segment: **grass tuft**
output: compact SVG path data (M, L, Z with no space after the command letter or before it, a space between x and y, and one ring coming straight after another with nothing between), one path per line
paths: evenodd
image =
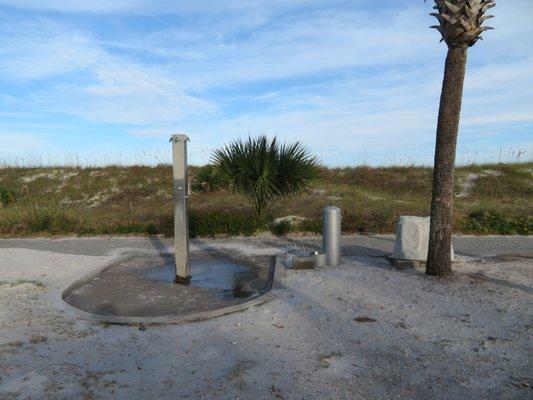
M36 287L37 288L42 289L46 288L46 285L42 282L37 280L17 279L19 280L12 281L8 281L4 280L0 281L0 287L4 286L7 287L15 287L20 286L26 284L30 284Z

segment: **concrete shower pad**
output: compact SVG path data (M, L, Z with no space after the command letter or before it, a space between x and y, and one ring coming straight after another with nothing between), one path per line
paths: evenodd
M183 285L172 283L175 275L173 254L141 255L130 255L106 266L100 270L75 282L63 292L62 297L74 313L87 318L113 323L173 323L208 318L244 309L268 300L274 274L275 258L270 256L243 257L219 252L191 252L191 281L189 285Z

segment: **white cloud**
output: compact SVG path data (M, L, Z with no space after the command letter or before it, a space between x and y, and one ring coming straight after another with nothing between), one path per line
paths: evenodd
M181 29L162 30L144 38L137 44L143 51L163 58L162 64L169 72L181 75L190 89L205 89L292 78L301 78L315 74L350 68L369 68L392 65L411 65L418 60L422 62L437 58L439 54L437 41L426 28L428 18L423 7L407 7L397 14L383 16L378 23L370 13L353 10L319 10L304 16L290 14L270 21L266 28L241 32L232 23L239 22L232 18L228 22L206 27L208 31L196 35L189 35Z
M72 72L82 70L95 63L103 56L100 48L93 44L85 32L65 29L62 26L48 20L29 21L25 20L20 21L0 19L0 79L6 79L18 81L24 81L47 78Z
M48 148L49 142L43 138L43 137L32 132L12 131L2 131L0 133L0 155L5 155L13 153L39 151Z
M426 29L433 21L427 14L432 3L397 2L397 8L385 7L369 11L372 1L361 2L359 8L351 1L208 1L62 1L0 0L0 4L29 11L13 20L0 17L0 82L25 86L22 94L0 93L2 115L19 113L75 116L87 121L125 125L124 130L139 140L159 140L177 130L187 130L206 149L224 142L229 138L256 133L276 134L284 138L302 140L324 155L343 154L360 149L403 152L421 145L427 153L433 142L446 46L438 43L437 33ZM526 14L532 8L530 0L515 0L514 4L500 2L494 11L496 31L487 32L485 40L471 49L466 82L461 136L465 137L488 127L487 136L498 126L533 123L533 96L528 87L533 87L533 51L527 42L533 31ZM103 17L97 13L111 14L112 35L90 22ZM141 30L120 19L135 13L135 21L145 21ZM161 15L174 21L159 24ZM47 10L43 18L39 10Z
M113 54L97 44L86 32L45 21L19 24L19 30L15 21L0 28L0 33L6 33L0 41L0 81L26 83L37 80L40 84L26 96L16 98L7 94L1 95L0 102L15 108L44 112L62 113L84 117L92 121L108 123L141 124L177 121L185 115L193 115L199 112L211 112L216 108L213 104L196 96L187 94L176 79L170 78L153 66L146 66L134 60ZM62 79L57 83L53 80L57 77ZM68 74L75 74L71 78Z
M145 124L177 121L186 116L191 117L201 112L206 113L212 112L216 109L213 104L195 96L186 94L180 87L178 83L160 74L154 69L146 68L130 63L115 62L108 59L105 63L95 65L92 70L96 80L93 84L83 87L71 86L61 87L51 92L32 96L35 102L56 112L63 112L88 118L93 121L111 123L134 124ZM48 106L40 99L45 99Z

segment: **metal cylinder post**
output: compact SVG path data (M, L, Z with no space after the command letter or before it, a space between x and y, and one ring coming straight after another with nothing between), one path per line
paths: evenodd
M341 253L341 212L340 208L332 206L324 207L323 214L323 249L326 256L326 264L333 267L340 265Z
M176 283L187 283L190 279L189 256L189 241L188 210L187 203L188 195L187 172L187 142L189 139L185 134L177 134L171 136L173 160L173 182L174 204L174 226L175 250Z

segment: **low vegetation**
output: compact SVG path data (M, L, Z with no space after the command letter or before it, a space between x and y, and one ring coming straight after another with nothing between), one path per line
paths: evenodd
M169 165L154 167L56 168L0 168L0 236L42 235L157 234L172 235L172 171ZM321 209L327 205L338 205L343 211L343 228L346 233L393 233L398 215L429 215L431 194L431 169L420 167L399 167L377 168L366 167L322 169L320 178L312 183L309 191L296 197L283 198L274 204L263 223L258 222L246 198L227 189L227 179L220 176L209 166L191 168L190 227L192 236L207 237L230 235L251 235L262 230L269 230L278 235L299 232L321 232ZM455 186L456 197L455 232L482 234L530 234L533 224L533 163L478 165L458 168ZM275 224L274 218L297 216L287 223L285 218Z

